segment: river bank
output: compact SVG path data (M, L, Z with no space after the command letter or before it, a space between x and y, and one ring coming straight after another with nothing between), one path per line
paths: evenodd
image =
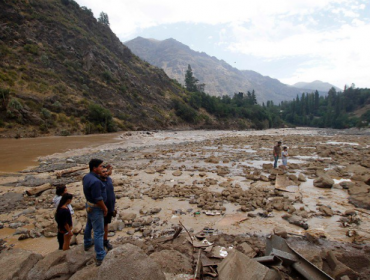
M333 242L341 245L342 251L357 245L361 253L369 248L370 236L368 229L370 225L369 183L370 175L369 152L370 140L367 136L316 129L282 129L261 131L216 131L128 132L116 135L114 141L93 147L88 147L40 157L39 166L22 172L0 176L1 214L0 238L6 242L4 246L26 249L45 255L57 249L52 203L53 189L46 190L37 196L28 196L23 193L33 187L53 183L66 183L69 191L75 195L73 203L76 211L74 224L76 233L82 229L86 218L81 181L82 176L87 172L86 164L92 157L101 158L115 166L113 177L117 198L118 216L112 226L111 241L116 246L131 239L147 245L153 240L172 234L181 221L192 233L200 232L206 228L211 229L214 236L247 236L258 238L266 237L275 230L281 228L291 236L299 236L304 239L315 248L324 242ZM272 169L271 148L278 139L289 148L288 172ZM77 171L60 176L62 170ZM76 243L82 243L81 235L76 235ZM364 267L356 267L358 273L364 273ZM317 258L317 253L311 255L307 252L309 259ZM262 253L263 246L257 246ZM238 239L232 238L231 243Z

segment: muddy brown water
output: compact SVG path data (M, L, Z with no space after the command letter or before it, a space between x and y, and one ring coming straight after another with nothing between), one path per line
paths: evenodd
M34 138L12 139L0 139L0 174L4 173L17 172L33 166L37 166L37 159L40 157L50 155L56 153L60 153L65 152L71 149L76 149L89 147L92 148L103 144L120 142L119 135L122 133L114 133L112 134L86 135L65 137L59 136Z

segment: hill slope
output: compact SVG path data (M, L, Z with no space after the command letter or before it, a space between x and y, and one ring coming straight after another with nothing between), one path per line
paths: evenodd
M130 41L123 43L127 46L138 56L152 64L163 69L171 78L175 79L182 84L184 84L184 77L189 63L190 64L195 76L202 83L206 83L205 92L213 96L232 95L237 92L245 92L255 90L259 102L270 100L277 102L294 99L293 98L302 91L288 86L276 80L253 71L241 71L231 66L224 61L210 56L203 52L202 53L191 50L189 47L173 39L169 39L161 41L138 37Z
M103 132L119 129L147 129L164 128L176 125L182 121L174 115L171 100L184 92L180 85L168 78L164 71L148 64L137 57L118 39L108 26L97 21L90 10L85 7L80 7L74 0L46 0L16 1L6 0L0 2L0 83L0 125L0 132L15 131L27 136L50 132L64 135L80 133Z
M320 92L327 93L333 86L336 90L337 91L341 91L341 89L329 83L320 81L319 80L315 80L315 81L309 83L307 82L300 82L296 83L293 85L292 86L297 88L301 88L309 91L313 91L317 90Z

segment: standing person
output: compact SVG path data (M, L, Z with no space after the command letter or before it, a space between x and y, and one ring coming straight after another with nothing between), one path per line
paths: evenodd
M60 233L64 236L62 245L61 242L59 238L58 239L60 248L61 246L63 250L64 251L69 249L69 248L71 237L73 236L72 229L73 224L72 223L72 217L69 209L68 206L71 202L73 197L73 195L68 193L64 193L56 210L55 219L57 221L58 227L58 234Z
M113 184L112 180L110 176L112 173L113 168L111 165L107 165L103 167L102 172L101 178L106 187L107 197L106 205L108 209L108 213L107 214L104 218L104 247L108 249L108 250L112 250L113 246L109 243L108 236L108 224L110 224L112 220L112 216L113 218L116 214L115 209L115 204L116 200L114 190Z
M56 185L56 195L53 199L54 207L57 208L60 202L63 195L63 194L68 193L66 185L62 184L58 185ZM64 234L58 231L57 238L59 246L59 250L63 250L64 236ZM71 204L68 204L68 207L70 211L71 215L75 214Z
M282 156L282 162L285 170L286 169L287 169L288 152L288 150L286 146L283 147Z
M108 210L105 204L107 197L105 186L100 179L101 172L103 167L103 161L99 159L91 159L89 163L90 173L84 176L83 181L83 189L86 200L87 217L87 221L84 234L84 247L86 251L95 244L96 260L96 266L100 266L106 254L103 243L104 229L104 218L107 214ZM91 236L91 235L92 229L94 232L94 243Z
M278 140L277 145L275 145L273 149L274 161L274 167L276 170L277 166L278 160L281 155L281 143L283 142L279 141Z

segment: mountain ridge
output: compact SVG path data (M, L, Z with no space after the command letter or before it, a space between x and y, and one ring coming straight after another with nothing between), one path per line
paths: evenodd
M276 102L291 100L303 91L281 83L279 80L266 76L264 76L252 70L239 70L224 61L203 52L198 52L193 50L188 46L172 38L161 40L152 41L143 37L138 37L132 40L123 43L130 48L133 53L152 64L163 69L169 77L175 79L182 84L184 84L184 77L188 64L190 64L196 78L202 83L206 83L205 92L213 96L232 95L238 92L245 92L255 90L257 98L260 103L272 100Z

